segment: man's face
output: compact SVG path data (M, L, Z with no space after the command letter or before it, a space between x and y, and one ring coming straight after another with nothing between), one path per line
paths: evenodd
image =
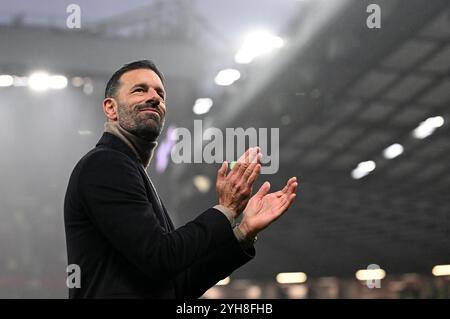
M116 95L116 99L118 104L118 116L117 120L122 127L135 135L147 140L155 140L160 134L164 125L166 109L165 102L165 98L166 94L161 80L155 72L149 69L140 69L127 72L120 77L120 86Z

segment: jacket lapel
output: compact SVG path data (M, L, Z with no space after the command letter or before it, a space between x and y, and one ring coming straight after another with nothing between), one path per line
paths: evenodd
M139 166L139 170L141 171L141 174L145 176L146 186L150 193L150 201L163 228L167 231L169 230L169 223L167 220L167 218L164 210L163 205L157 192L150 178L147 173L143 168Z
M156 215L159 221L161 226L167 231L173 230L173 225L169 217L165 208L162 203L150 178L145 170L140 163L138 159L134 153L121 139L110 133L106 132L105 131L96 146L99 147L105 147L113 149L121 152L125 154L131 158L136 163L143 178L149 199L152 205Z

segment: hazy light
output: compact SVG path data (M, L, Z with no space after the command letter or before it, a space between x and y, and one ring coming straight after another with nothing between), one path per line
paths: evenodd
M237 63L246 64L252 62L254 58L263 54L270 52L275 49L280 48L284 45L283 39L267 31L256 31L246 36L246 37L242 46L236 54L235 56L235 60Z
M276 279L277 282L281 284L299 283L303 283L307 280L307 276L305 273L301 272L291 272L287 273L281 273L277 274Z
M215 78L215 83L218 85L224 86L228 86L232 84L237 80L240 78L240 73L238 70L232 69L225 69L218 72L218 73Z
M14 78L10 75L0 75L0 87L8 87L14 84Z
M223 299L224 297L223 293L219 287L212 287L206 291L203 295L204 298L209 299Z
M89 82L85 82L85 84L83 86L83 92L87 95L89 95L93 93L94 89L93 84Z
M245 293L247 299L256 299L260 298L260 297L262 293L262 289L259 287L255 285L253 285L248 288Z
M92 131L90 130L79 130L78 133L79 135L84 136L91 135L92 133Z
M450 276L450 265L435 265L432 270L432 274L435 276Z
M286 114L287 115L283 115L280 120L283 125L289 125L292 121L291 116Z
M361 281L370 280L380 280L386 277L386 272L382 269L364 269L362 270L358 270L355 275L356 275L356 278Z
M31 75L28 80L28 84L31 89L37 91L44 91L48 89L49 87L49 76L47 73L43 72L38 72L31 74Z
M26 77L13 76L14 80L13 86L14 85L16 87L23 87L27 86L28 82L28 78Z
M383 151L383 156L387 159L392 159L402 154L404 150L403 146L401 144L395 143L388 147Z
M9 86L13 85L19 87L29 86L31 90L38 91L44 91L48 89L62 89L68 86L68 80L65 76L61 75L50 75L45 72L39 71L31 74L28 78L24 77L5 75L0 75L0 86Z
M51 75L49 79L49 87L53 89L64 89L66 86L67 88L68 80L65 76L61 75Z
M423 139L431 135L435 130L437 128L441 127L445 122L444 118L441 116L437 116L435 117L431 117L420 123L418 127L412 132L413 137L417 138L418 139Z
M222 286L227 285L229 284L231 280L230 281L230 277L227 277L219 281L216 285L218 286Z
M83 78L79 77L73 77L71 80L71 82L72 86L77 87L81 87L84 83L84 82Z
M358 166L353 170L351 174L354 179L359 179L367 175L371 172L376 168L376 165L374 161L366 161L358 164Z
M213 103L212 99L208 98L198 98L195 102L195 103L193 107L193 111L194 113L199 115L203 114L208 113L213 104Z
M303 299L307 297L308 289L306 285L304 284L295 284L297 285L292 285L287 287L287 292L288 296L292 299Z
M203 175L196 175L193 180L194 184L200 193L207 193L209 190L211 186L211 182L209 178Z

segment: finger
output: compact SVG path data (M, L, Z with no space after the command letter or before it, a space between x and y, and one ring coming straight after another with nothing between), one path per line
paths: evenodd
M284 192L280 191L275 193L275 195L279 198L283 196L284 197L288 196L289 198L290 194L291 194L295 193L297 188L297 183L293 183L287 187L289 188Z
M238 174L239 171L242 165L242 163L240 162L235 162L227 176L230 178L235 175Z
M249 160L250 156L250 152L251 153L253 148L248 148L250 149L247 149L243 155L239 158L237 162L241 163L245 163L251 161Z
M297 196L295 193L293 194L291 194L289 200L290 201L290 205L293 203Z
M262 155L260 152L260 148L258 147L254 147L249 149L248 157L246 157L244 163L259 163L260 160Z
M291 177L287 182L286 184L281 191L281 192L286 193L289 188L289 186L292 182L293 184L294 178L295 177Z
M259 147L255 147L253 153L250 154L250 162L253 163L260 163L261 157L262 159L262 154Z
M288 190L289 186L293 183L297 181L297 178L295 177L291 177L288 181L286 185L281 191L284 193L286 193Z
M257 165L256 163L252 163L250 164L249 164L245 171L244 170L243 177L244 181L248 183L249 179L249 178L255 169L256 169Z
M299 183L295 182L293 183L289 186L287 193L286 191L286 194L290 195L288 194L292 194L296 193L297 188L298 184Z
M294 193L295 194L291 194L288 199L288 204L286 209L287 209L292 205L296 198L296 194Z
M260 173L261 166L260 164L256 164L255 168L252 172L248 179L248 183L249 185L253 185L253 184L258 177Z
M287 207L286 209L290 207L294 201L297 196L294 192L293 194L291 194L286 197L287 203Z
M228 164L226 161L224 161L219 169L217 173L217 177L218 181L219 179L223 179L226 175Z
M233 168L232 172L233 174L229 176L233 176L235 175L239 176L239 177L243 175L249 167L251 162L255 160L255 159L258 155L259 148L249 148L244 154L238 161Z
M274 193L275 196L279 198L280 197L285 195L296 191L296 188L298 184L295 178L291 178L282 190L275 192Z
M231 161L228 165L228 169L231 171L235 165L236 163L236 161Z
M296 197L296 194L291 194L287 196L283 196L283 197L280 204L282 212L281 214L287 211L294 201Z
M271 186L269 182L267 181L263 183L263 184L255 195L255 196L262 197L266 195L269 191Z
M250 162L241 162L236 173L238 175L236 176L242 177L250 166L251 165Z

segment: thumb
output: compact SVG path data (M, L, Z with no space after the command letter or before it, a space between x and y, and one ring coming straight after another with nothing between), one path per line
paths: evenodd
M264 183L263 184L255 195L255 196L262 197L266 195L269 192L270 188L270 183L267 181Z

